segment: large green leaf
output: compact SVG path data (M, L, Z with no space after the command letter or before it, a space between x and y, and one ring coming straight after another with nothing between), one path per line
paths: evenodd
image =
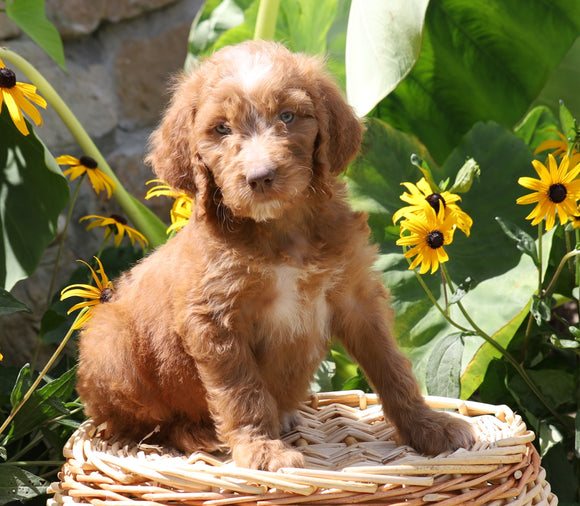
M55 27L47 18L45 12L45 0L6 0L5 5L6 14L10 18L56 61L63 69L66 69L64 53L62 41L60 35Z
M7 108L3 107L0 118L0 287L10 290L16 282L29 276L35 270L46 247L54 238L57 232L57 218L69 200L69 187L53 157L30 126L30 135L23 136L15 127L8 113Z
M419 59L407 77L378 107L380 117L402 130L417 135L439 163L443 161L473 124L479 121L492 120L511 128L524 114L534 99L539 95L548 79L580 33L580 11L576 0L490 0L483 2L468 0L431 0L426 15L422 50Z
M504 329L503 341L508 343L516 329L505 330L506 323L515 320L527 305L538 284L536 267L530 257L522 254L502 231L494 218L500 215L519 225L530 234L536 233L526 222L525 217L530 210L514 203L525 190L517 184L518 177L532 173L532 154L524 142L505 128L494 123L477 123L442 167L433 167L434 180L453 178L466 159L473 157L481 168L481 176L464 196L460 206L475 220L469 238L456 231L454 243L447 248L451 260L446 264L453 280L458 283L471 276L476 285L460 300L477 324L491 336ZM418 141L377 120L368 120L361 156L347 172L354 207L368 211L374 239L380 243L382 254L376 266L384 272L385 284L390 288L396 313L395 330L401 347L413 361L418 378L424 386L427 372L433 351L449 336L456 332L427 297L396 243L398 229L392 226L392 212L405 204L398 199L403 190L398 184L404 181L416 182L422 175L409 161L410 152L425 156ZM484 342L480 337L465 335L461 371L465 371L473 356ZM422 276L424 280L440 304L444 305L440 274ZM469 327L456 305L451 305L451 316L464 326Z
M347 93L349 102L361 116L365 115L381 100L396 87L411 69L419 55L424 18L429 0L391 0L387 2L383 0L352 0L348 25L346 49Z
M31 312L30 308L25 304L14 297L8 292L0 288L0 317L23 311Z
M36 429L40 428L44 424L61 415L68 415L69 411L65 406L73 391L76 383L76 368L73 368L63 374L58 378L48 383L34 392L32 394L15 416L10 426L10 430L3 442L5 444L21 437Z
M17 501L24 501L46 493L46 488L48 484L46 480L20 468L9 464L0 464L0 505L2 505L13 502L18 504Z

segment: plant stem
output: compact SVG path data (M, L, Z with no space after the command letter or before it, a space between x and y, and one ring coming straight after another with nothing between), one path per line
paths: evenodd
M18 412L34 392L44 377L48 372L68 342L74 331L74 322L73 324L43 369L37 378L25 394L17 406L14 407L9 415L0 428L0 435L7 428ZM76 321L90 308L83 308L75 320Z
M159 246L166 241L165 228L164 224L152 213L146 215L139 208L135 199L126 190L110 167L107 162L86 131L67 105L48 81L26 60L19 55L10 50L0 47L0 58L13 64L28 77L37 88L40 93L55 110L69 130L85 154L91 157L97 162L98 168L108 175L115 182L115 189L113 195L128 217L147 238L151 247Z
M511 354L511 353L497 342L477 325L466 310L460 300L456 303L464 317L475 332L488 343L493 347L515 368L517 372L540 401L552 414L561 423L565 426L569 425L566 419L561 416L557 411L552 408L549 402L542 393L529 376L523 367ZM452 286L451 280L448 272L444 265L442 271L447 279L447 283ZM449 317L448 320L459 329L464 329L458 325Z
M0 466L4 465L8 465L21 467L40 466L52 466L59 467L63 465L65 461L17 461L15 462L11 462L4 464L0 464Z
M254 40L271 40L274 38L276 27L276 21L279 8L280 0L261 0L260 2L254 34Z
M543 271L542 267L543 263L543 222L541 221L538 225L538 295L542 293L543 277Z
M580 255L580 250L574 249L568 253L563 256L548 286L545 291L539 293L540 298L545 298L552 290L554 287L558 277L567 261L572 258L576 256Z

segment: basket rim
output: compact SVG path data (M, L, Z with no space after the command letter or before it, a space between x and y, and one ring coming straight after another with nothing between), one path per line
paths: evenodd
M54 506L62 504L72 497L98 502L102 506L146 506L152 501L156 506L176 501L198 504L295 504L299 503L318 504L340 501L347 503L390 500L402 492L450 506L461 496L467 501L467 492L475 498L494 498L499 506L510 497L528 497L533 489L544 498L544 502L532 495L534 502L517 502L517 504L557 504L557 498L552 494L538 455L532 444L535 435L507 405L494 405L439 396L424 396L426 403L434 409L451 410L477 424L492 424L504 431L506 436L484 444L476 450L462 449L432 457L408 453L392 464L344 466L338 470L285 468L275 472L246 469L202 452L196 452L188 456L147 455L143 450L125 447L94 436L101 430L90 419L83 423L68 441L64 452L67 459L60 476L62 482L53 484L49 490L54 496ZM304 407L304 413L310 415L321 413L335 415L346 423L357 413L365 415L369 412L382 415L378 395L357 390L313 393ZM346 448L355 450L365 443L358 443ZM140 500L132 499L136 494Z

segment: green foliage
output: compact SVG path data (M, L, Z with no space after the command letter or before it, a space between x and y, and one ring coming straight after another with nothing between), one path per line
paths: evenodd
M7 16L11 19L41 47L45 50L50 57L66 70L64 52L61 37L54 25L46 18L45 11L45 0L5 0L5 11Z
M515 203L527 191L517 184L520 176L535 176L531 163L536 158L543 161L550 149L533 153L546 140L558 141L561 131L571 147L578 147L578 96L575 90L580 52L574 42L580 34L580 15L575 0L540 1L508 0L431 0L353 1L348 31L349 0L281 0L274 36L293 50L329 56L329 67L344 87L346 78L352 106L368 114L361 153L345 174L353 208L367 212L373 240L380 245L377 267L391 291L396 312L395 332L425 392L510 405L524 416L527 424L538 433L538 445L551 484L562 502L578 504L580 433L578 397L580 349L578 310L580 269L577 265L579 236L567 226L544 232L531 226L525 218L531 209ZM62 445L83 416L74 388L74 366L66 359L47 375L27 365L17 369L0 366L0 411L9 421L0 432L0 503L37 496L44 482L42 477L58 468ZM56 219L69 200L68 187L52 157L35 133L22 138L5 111L0 116L0 159L4 175L0 180L0 276L7 287L32 273L45 247L56 235ZM402 182L415 183L424 176L435 191L461 194L460 206L474 220L469 238L458 230L447 247L450 259L435 275L413 272L396 243L401 231L392 216L401 206ZM208 0L194 21L189 39L188 67L223 46L253 38L260 0ZM334 346L316 375L313 389L370 389L365 378L341 347ZM41 338L48 343L61 343L70 337L69 301L60 302L57 295L42 321ZM111 278L142 254L128 249L105 250L100 255ZM143 231L159 237L159 221L140 207L136 212ZM6 292L0 292L0 316L27 309ZM87 282L87 271L82 266L69 282ZM27 2L9 0L14 20L27 24L13 14ZM133 196L125 196L129 206L137 204ZM43 2L35 0L29 7L39 9ZM570 107L557 101L564 95ZM40 16L33 25L44 26Z
M540 0L493 0L484 2L431 0L427 12L420 56L408 77L387 97L378 104L376 113L392 125L421 139L437 162L441 163L476 122L491 120L509 128L519 121L546 83L548 78L580 33L580 13L574 0L556 0L548 3Z
M57 218L69 200L68 184L52 156L33 130L28 136L21 135L9 117L7 107L3 107L0 117L0 168L0 230L3 240L0 244L0 287L10 290L16 282L29 276L34 272L47 245L55 238L57 231Z

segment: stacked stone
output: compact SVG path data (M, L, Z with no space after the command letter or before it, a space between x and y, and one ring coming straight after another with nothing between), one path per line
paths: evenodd
M171 76L183 68L187 50L187 40L191 24L203 0L46 0L47 17L55 24L63 39L67 71L63 70L35 43L2 13L0 13L0 43L27 59L44 75L67 103L99 148L125 187L136 197L143 201L146 190L145 182L153 177L150 168L144 165L143 158L149 134L156 124L169 97L168 88ZM20 314L2 319L0 327L0 347L5 358L4 364L20 365L29 359L36 345L39 321L46 308L46 297L57 245L48 248L36 273L28 280L18 283L12 293L33 308L32 315ZM103 235L96 231L87 234L77 218L89 214L109 215L120 211L112 201L99 197L85 183L77 205L68 236L57 287L66 282L71 271L77 267L76 258L89 259L99 248ZM50 105L42 114L44 125L35 130L55 157L63 154L82 155L72 136ZM158 198L146 202L165 222L168 218L169 201ZM26 77L17 71L17 80L26 81Z

